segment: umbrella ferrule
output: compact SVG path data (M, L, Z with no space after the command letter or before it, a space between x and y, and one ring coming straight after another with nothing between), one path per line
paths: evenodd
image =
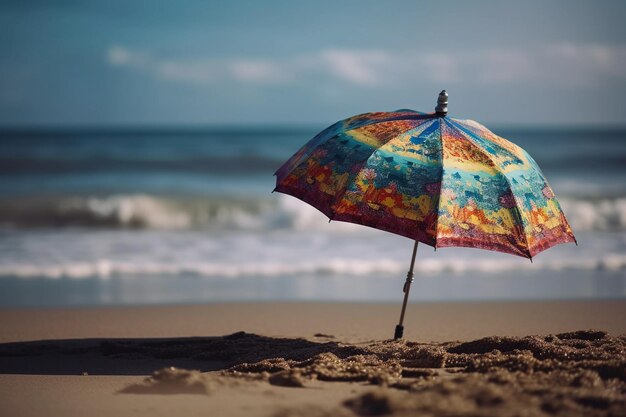
M447 90L442 90L438 96L437 105L435 109L436 115L441 117L445 117L447 115L448 111L447 104L448 106L448 95L446 91Z

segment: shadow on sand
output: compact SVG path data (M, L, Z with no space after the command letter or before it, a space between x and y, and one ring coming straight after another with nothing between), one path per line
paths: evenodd
M163 338L157 339L77 339L32 341L0 344L0 374L77 375L148 375L157 369L170 366L208 371L223 370L242 363L252 363L273 358L283 358L289 360L302 360L321 353L330 352L341 358L363 353L360 348L353 346L342 346L335 341L316 342L298 338L277 338L238 332L227 336L216 337Z

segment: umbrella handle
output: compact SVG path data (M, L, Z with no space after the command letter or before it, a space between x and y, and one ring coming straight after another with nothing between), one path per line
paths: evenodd
M399 339L403 337L403 333L404 329L403 322L405 314L406 305L407 305L410 288L413 281L414 273L413 275L414 265L419 241L415 240L410 267L409 271L408 271L406 280L403 287L404 297L399 323L395 328L394 339Z

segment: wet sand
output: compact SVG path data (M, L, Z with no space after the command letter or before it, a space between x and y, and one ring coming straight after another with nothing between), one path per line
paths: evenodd
M407 311L405 340L390 341L400 305L390 304L291 303L237 304L119 308L31 310L0 310L0 415L157 415L282 416L353 416L357 415L612 416L626 415L626 337L626 301L565 301L547 302L412 304Z

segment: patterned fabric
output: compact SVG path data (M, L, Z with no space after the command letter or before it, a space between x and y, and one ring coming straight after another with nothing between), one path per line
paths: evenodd
M361 224L405 236L435 247L460 246L494 250L531 258L540 252L560 243L575 242L575 237L551 189L535 161L520 147L496 135L483 126L471 120L462 120L405 110L393 112L366 113L339 122L322 131L287 161L276 173L277 180L276 191L292 195L316 207L331 219Z

